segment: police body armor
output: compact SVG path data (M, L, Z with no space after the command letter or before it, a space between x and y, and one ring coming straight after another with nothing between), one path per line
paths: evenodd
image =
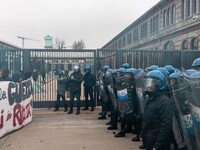
M184 78L188 84L189 85L187 89L187 94L189 98L190 105L191 111L191 118L192 118L190 122L187 123L190 123L192 122L191 126L195 127L194 128L194 133L196 138L197 144L197 149L200 149L200 118L200 75L199 77L195 77L184 75ZM198 72L197 72L198 74L200 73ZM191 124L187 124L189 125Z
M116 80L116 84L117 96L118 104L118 108L121 114L124 115L129 114L133 112L133 99L131 91L132 93L132 91L130 87L132 87L130 83L128 83L129 81L127 77L128 76L124 76L120 77L117 77Z
M197 150L197 143L193 126L193 122L191 116L192 114L187 93L187 84L184 83L186 82L183 82L179 83L175 84L177 85L170 86L172 87L172 91L173 97L175 103L176 109L174 112L175 117L173 121L173 131L175 135L176 140L184 139L182 140L185 141L186 146L188 149L189 150ZM179 129L174 129L175 127ZM177 137L179 138L176 138Z

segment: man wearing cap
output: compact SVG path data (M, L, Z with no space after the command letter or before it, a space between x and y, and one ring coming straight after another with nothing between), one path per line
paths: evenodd
M71 74L70 79L70 109L68 113L68 114L72 114L73 112L74 100L75 95L77 99L77 110L76 115L80 114L80 102L81 88L81 84L83 80L83 76L78 65L75 65L74 68L74 72Z

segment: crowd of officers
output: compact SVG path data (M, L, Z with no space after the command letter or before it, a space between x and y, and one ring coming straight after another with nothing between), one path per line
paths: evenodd
M146 68L145 70L132 68L128 63L124 63L122 68L116 69L112 69L107 65L105 65L99 75L99 84L102 102L102 111L99 115L98 119L106 119L107 115L111 117L110 121L105 124L108 125L107 130L114 130L118 129L118 123L122 124L121 125L120 131L113 136L117 138L124 137L126 133L133 133L137 135L132 140L133 142L142 141L142 145L139 146L140 149L153 150L198 150L198 141L189 135L190 141L184 141L183 132L184 132L179 123L183 116L178 116L177 110L172 92L172 87L178 87L177 83L181 77L182 72L169 65L163 67L159 67L155 65ZM184 109L184 112L188 112L188 100L183 99L183 93L179 95L181 103L180 109ZM198 71L200 67L200 58L197 58L192 65L193 69L189 69L188 72L194 71ZM186 121L182 128L188 129ZM107 114L108 110L112 113ZM182 114L188 117L189 115ZM188 120L191 120L191 116Z

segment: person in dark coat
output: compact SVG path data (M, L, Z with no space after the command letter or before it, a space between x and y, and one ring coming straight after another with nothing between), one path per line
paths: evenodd
M35 68L33 71L32 77L33 75L33 80L36 82L38 78L38 72Z
M65 98L65 93L68 88L69 84L69 81L66 76L64 71L61 71L59 74L59 78L57 80L57 100L56 102L54 111L58 111L59 109L60 103L60 99L61 97L63 102L64 108L64 112L67 112L67 102Z
M160 71L153 70L155 71L150 71L146 76L144 80L144 90L146 97L146 101L145 108L143 116L142 131L144 143L146 150L169 150L170 140L172 128L173 108L173 102L168 96L168 91L166 91L168 85L167 84L167 80Z
M84 110L88 110L88 95L90 95L91 109L91 111L94 111L94 99L93 95L94 87L96 83L96 79L94 75L91 71L91 67L90 66L86 66L85 69L85 73L83 78L84 82L84 90L85 94L84 92L85 98L85 108L81 109Z
M73 112L74 100L75 95L77 99L77 110L76 115L80 114L80 104L81 88L81 84L83 80L83 76L78 65L75 65L74 68L74 72L71 74L69 80L70 78L70 109L68 113L68 114L72 114Z
M1 77L0 77L2 81L12 81L12 78L10 76L10 72L8 68L3 67L0 72L1 72Z

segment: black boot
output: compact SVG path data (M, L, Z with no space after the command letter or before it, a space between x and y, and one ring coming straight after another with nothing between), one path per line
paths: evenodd
M108 126L107 130L114 130L119 128L116 126L111 125L109 126Z
M139 148L142 149L146 149L145 145L143 144L144 145L140 145Z
M110 119L110 121L105 124L107 125L111 125L112 124L111 121Z
M106 119L106 116L105 115L101 115L101 116L97 118L100 120Z
M119 133L115 134L115 137L125 137L125 133L121 131Z
M137 136L132 139L133 142L138 141L140 141L140 138Z

